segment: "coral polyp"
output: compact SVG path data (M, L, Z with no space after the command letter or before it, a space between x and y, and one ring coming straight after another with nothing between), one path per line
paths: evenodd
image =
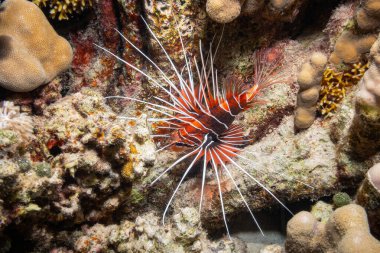
M220 86L217 71L214 67L214 54L211 46L207 56L203 56L201 43L200 63L189 57L184 46L181 33L178 28L179 37L182 45L182 50L185 61L183 68L177 68L164 47L146 23L149 31L162 50L168 61L176 78L169 79L169 74L164 72L157 64L120 32L118 33L147 60L161 74L160 79L155 79L145 72L119 57L104 47L97 46L118 59L147 78L152 84L168 96L169 100L154 95L155 101L145 101L133 97L121 96L111 96L106 99L124 99L145 104L147 109L162 116L164 118L152 118L147 121L159 122L157 129L163 129L164 133L152 135L152 137L167 140L164 145L157 152L170 148L174 150L182 149L186 153L179 158L171 165L158 175L151 183L151 186L179 164L190 157L190 161L166 206L163 215L163 223L165 223L165 217L172 202L181 185L195 164L201 163L202 180L199 207L201 211L204 198L204 194L207 171L209 166L217 182L220 202L224 221L228 236L230 235L227 223L223 200L223 194L220 175L226 174L237 190L241 198L260 230L262 232L247 202L241 192L235 180L226 164L233 164L238 171L247 176L266 191L273 198L287 210L292 213L267 187L248 172L233 159L237 157L250 160L238 154L240 150L251 142L243 132L243 127L233 124L237 115L256 105L262 103L257 97L263 89L274 84L284 83L283 75L281 69L282 57L281 53L266 49L256 51L254 59L254 72L253 83L247 84L234 78L228 78Z
M42 8L47 8L51 17L51 18L61 20L66 20L70 19L76 12L78 14L82 12L87 8L91 7L92 5L92 0L33 0L33 3Z

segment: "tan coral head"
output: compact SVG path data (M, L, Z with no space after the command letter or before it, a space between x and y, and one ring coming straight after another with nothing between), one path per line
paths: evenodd
M30 2L25 0L7 0L1 4L2 9L0 12L0 86L13 91L20 92L25 92L30 91L52 80L61 72L65 70L70 66L73 55L72 49L69 43L63 38L57 34L46 18L43 13L37 6Z
M241 4L239 0L208 0L206 4L206 10L210 18L219 23L228 23L232 21L240 15L241 9Z

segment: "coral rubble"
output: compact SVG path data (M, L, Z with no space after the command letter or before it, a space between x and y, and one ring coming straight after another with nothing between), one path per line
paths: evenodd
M0 86L13 91L22 92L30 91L50 81L60 73L65 70L70 66L73 55L72 49L67 40L57 34L40 9L32 3L26 0L8 0L1 4L0 19Z

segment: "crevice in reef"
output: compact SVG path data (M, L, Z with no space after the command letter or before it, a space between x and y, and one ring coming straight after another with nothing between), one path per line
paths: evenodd
M124 74L123 68L125 67L123 63L118 62L119 66L114 70L113 77L108 86L106 92L107 95L123 95L119 93L121 92L117 92L117 86L118 80L120 76L124 76L124 80L126 77ZM122 37L118 36L119 37L119 41L117 47L117 55L121 58L123 58L124 48L123 44L124 41ZM117 31L122 31L123 25L122 19L125 15L115 15L117 28L116 26L115 29L119 30ZM116 14L117 13L124 14L121 7L117 0L112 0L112 6ZM115 94L118 93L120 94Z
M295 39L299 36L306 36L315 32L319 32L323 30L326 26L333 11L338 5L345 1L339 0L333 0L329 1L319 0L311 0L306 3L293 23L289 23L287 29L290 32L285 36L289 36L291 39Z

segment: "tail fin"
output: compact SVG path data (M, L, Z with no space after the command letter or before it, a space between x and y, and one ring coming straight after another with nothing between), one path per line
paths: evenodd
M247 91L247 101L251 102L258 93L263 89L275 84L287 82L284 73L282 70L284 57L283 50L278 48L264 48L256 51L255 52L253 57L254 61L253 86Z

